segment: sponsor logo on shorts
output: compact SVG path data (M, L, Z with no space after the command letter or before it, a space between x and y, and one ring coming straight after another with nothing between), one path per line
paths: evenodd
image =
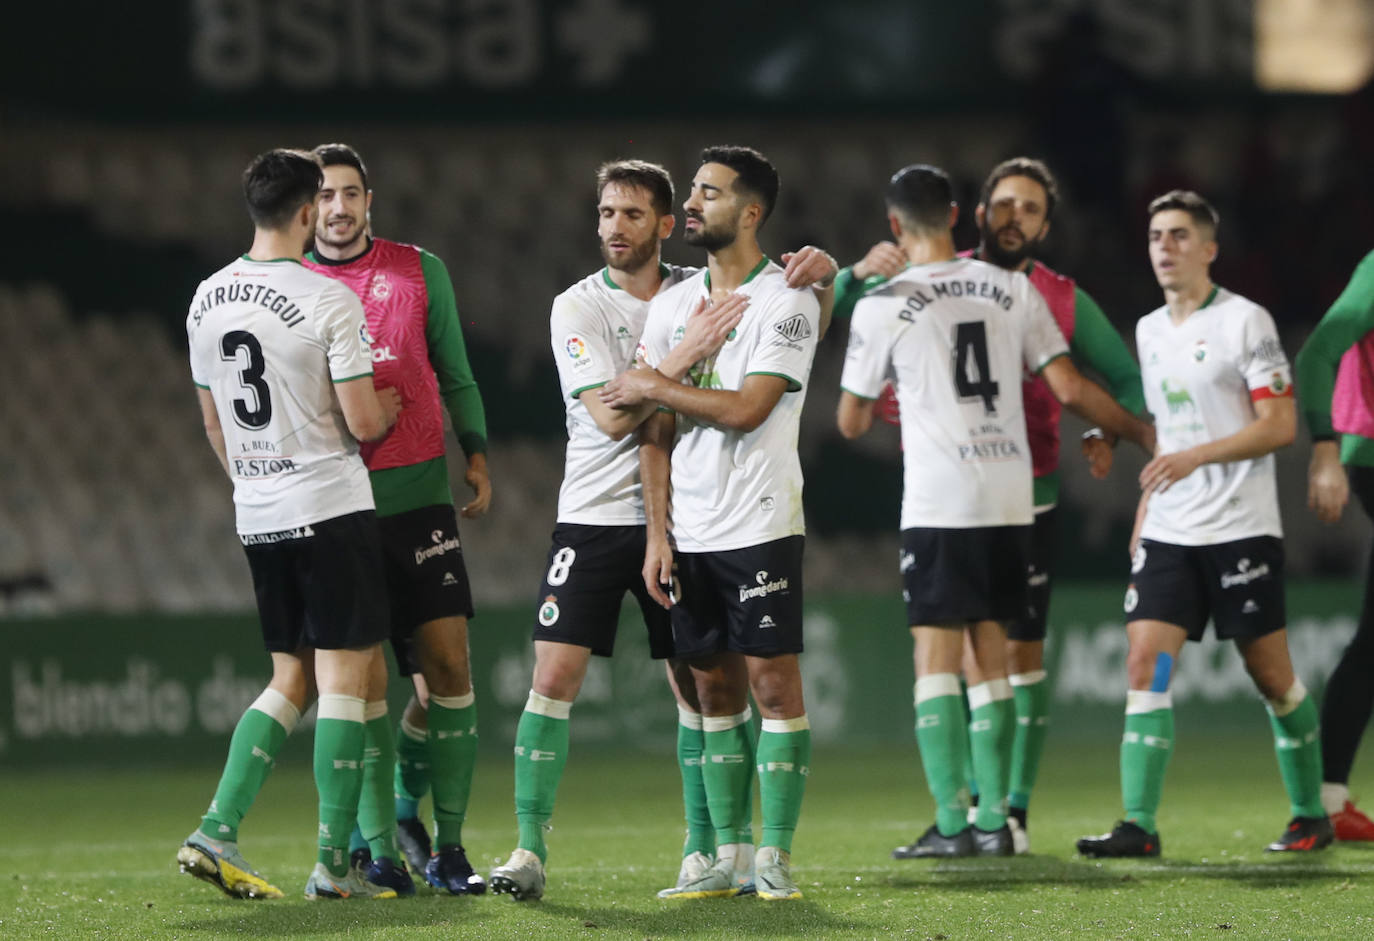
M414 550L415 563L419 565L428 559L445 555L449 551L461 552L461 544L457 534L447 537L443 531L437 529L431 532L432 545L419 547Z
M1048 573L1044 572L1037 572L1032 570L1028 573L1027 584L1030 587L1039 587L1048 584L1050 577Z
M538 614L538 620L541 625L545 627L550 627L558 621L561 612L555 596L550 594L544 600L540 607Z
M1237 563L1235 572L1225 573L1221 576L1220 584L1223 589L1241 585L1247 585L1254 581L1270 574L1270 567L1265 563L1252 567L1251 559L1242 558Z
M1135 585L1131 583L1127 589L1124 597L1123 606L1125 613L1133 612L1137 606L1139 601L1139 595Z
M809 323L803 314L797 314L774 325L774 330L788 340L794 341L811 337L812 331Z
M450 571L445 573L441 583L444 586L455 586L459 584L459 582L455 575Z
M906 573L913 569L916 564L914 553L906 551L899 551L899 572Z
M312 537L316 534L310 525L287 530L269 533L249 534L240 534L241 543L245 546L260 545L266 545Z
M1131 574L1138 574L1143 568L1146 562L1147 554L1145 546L1141 544L1137 546L1135 553L1132 555Z
M1247 599L1241 609L1243 614L1251 614L1259 612L1260 606L1252 599Z
M770 615L765 614L758 624L758 628L774 628L777 626L775 621L771 617Z
M768 571L760 570L755 575L756 584L752 586L748 585L739 585L739 601L743 602L752 598L760 598L776 592L788 590L789 581L786 576L770 581Z

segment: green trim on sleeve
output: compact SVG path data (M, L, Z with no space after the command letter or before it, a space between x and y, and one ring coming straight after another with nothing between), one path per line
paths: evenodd
M1331 436L1334 432L1331 417L1332 398L1339 364L1346 351L1374 328L1374 252L1370 252L1357 266L1348 284L1311 333L1294 360L1298 399L1310 431L1315 436ZM1343 442L1342 453L1344 459L1347 450Z
M790 376L780 373L768 371L757 371L744 374L746 378L751 375L769 376L786 379L788 386L786 391L790 393L800 391L803 387L801 382Z
M570 399L578 399L583 392L603 387L608 384L608 381L601 381L584 386L570 392Z
M193 384L196 388L201 389L207 391L211 391L209 385L204 385L200 383L193 380Z
M1124 341L1096 302L1080 288L1075 288L1075 319L1070 348L1076 360L1090 368L1104 379L1112 395L1123 408L1135 415L1144 413L1145 405L1140 369Z
M342 378L333 378L331 381L335 384L339 384L356 380L361 378L374 376L373 372L369 371L364 373Z
M1056 354L1048 359L1035 370L1035 375L1039 375L1053 362L1060 358L1071 355L1066 351Z
M860 399L869 402L877 401L878 396L870 396L862 394L841 385L840 387L842 391L846 392Z
M467 455L486 452L487 429L485 413L480 393L469 363L451 280L444 263L435 255L420 249L421 264L429 301L426 335L429 351L429 359L438 381L439 393L451 418L461 447Z

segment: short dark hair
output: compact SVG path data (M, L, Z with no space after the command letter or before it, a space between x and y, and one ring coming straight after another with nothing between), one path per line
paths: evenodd
M305 151L280 148L261 153L254 158L244 172L242 180L250 217L257 228L273 230L285 228L301 206L313 203L322 185L323 175L320 163L314 155Z
M359 172L365 192L370 189L367 169L359 153L352 147L346 144L337 142L317 146L313 150L314 155L319 159L322 167L326 167L344 165L353 167Z
M1208 230L1211 239L1215 241L1220 221L1219 213L1207 200L1195 192L1187 190L1175 189L1151 201L1148 208L1148 213L1151 220L1157 213L1168 210L1181 210L1189 215L1200 230Z
M760 228L767 221L776 203L780 187L780 178L776 169L767 158L755 149L743 146L721 145L704 148L701 153L701 164L718 163L728 167L739 174L734 186L736 192L742 191L756 198L762 205L763 213L759 223Z
M1051 216L1059 198L1057 182L1046 164L1039 159L1022 156L1018 156L1003 161L993 168L984 182L979 200L985 206L989 204L993 191L1002 180L1014 176L1023 176L1040 184L1046 193L1046 220Z
M905 227L936 233L948 231L949 210L954 201L953 188L948 175L940 168L925 164L913 164L898 170L891 178L886 189L885 198L888 209L898 213Z
M603 163L598 169L596 179L598 201L606 187L612 183L641 188L649 193L653 210L661 216L672 214L675 190L669 172L660 165L636 159L625 159Z

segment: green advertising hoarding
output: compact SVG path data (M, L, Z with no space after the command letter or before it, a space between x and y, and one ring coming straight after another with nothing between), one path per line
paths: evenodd
M58 764L219 761L236 720L265 684L270 672L252 615L196 617L70 617L2 622L8 664L0 678L0 767ZM806 607L806 652L802 659L809 717L818 743L910 743L912 736L912 648L899 597L831 596L814 599ZM1126 642L1121 615L1121 585L1061 584L1055 594L1048 659L1055 690L1053 721L1056 736L1098 738L1111 747L1122 720ZM624 608L615 658L594 660L574 711L573 738L580 748L660 745L673 736L677 716L659 663L650 660L637 609ZM486 610L473 622L471 646L483 744L501 750L510 746L529 687L534 654L528 639L533 613L523 607ZM1201 735L1263 720L1256 694L1233 648L1210 639L1186 650L1173 684L1182 734ZM1296 667L1309 687L1320 688L1354 629L1361 586L1350 582L1294 584L1289 590L1290 642ZM409 689L400 679L392 686L392 712L399 713Z

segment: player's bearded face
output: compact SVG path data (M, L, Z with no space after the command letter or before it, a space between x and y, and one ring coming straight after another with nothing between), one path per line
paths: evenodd
M1044 187L1038 182L1027 177L1011 176L999 181L994 188L985 207L980 230L980 247L984 259L1003 268L1017 268L1036 252L1046 233L1047 211L1047 198Z
M362 240L367 235L368 195L358 171L353 167L345 165L324 167L324 183L320 195L318 219L315 228L315 240L326 245L342 248L346 248Z
M690 245L702 248L709 252L716 252L733 244L738 237L739 225L738 215L733 213L727 214L712 211L710 215L725 217L708 220L706 213L690 208L684 210L688 222L683 239Z
M609 268L630 272L637 271L656 260L660 242L659 231L662 218L653 207L651 194L641 188L618 183L610 183L604 189L598 207L599 216L598 235L601 255Z

